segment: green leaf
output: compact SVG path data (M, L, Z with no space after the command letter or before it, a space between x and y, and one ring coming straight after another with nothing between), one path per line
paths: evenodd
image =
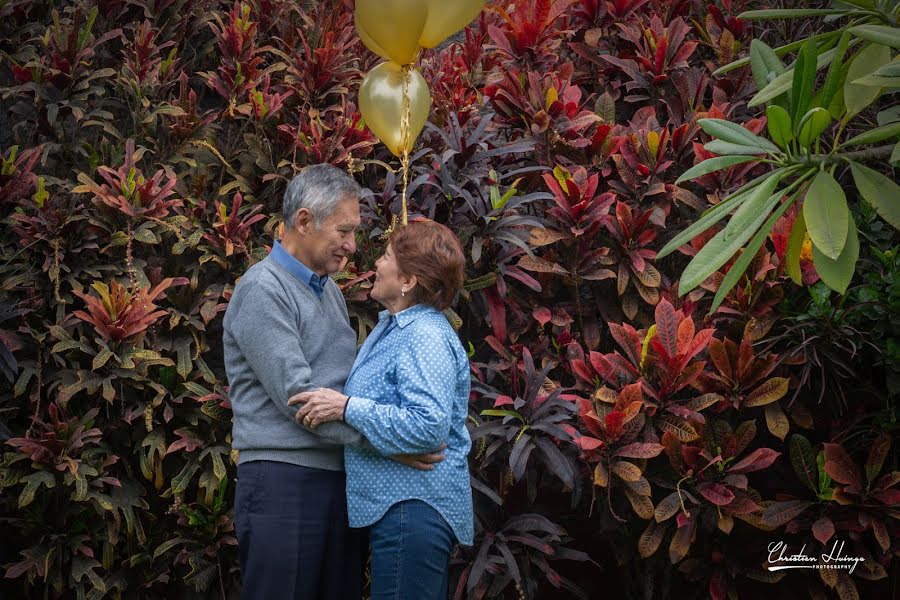
M855 85L872 88L879 88L895 89L900 88L900 77L885 77L873 74L871 74L859 78L851 82Z
M798 141L801 147L809 149L812 145L831 123L831 115L825 108L817 107L809 110L800 121L798 129Z
M724 229L717 234L695 255L682 274L679 289L680 296L686 294L699 285L729 260L750 238L757 230L782 194L772 194L780 182L782 174L770 177L753 191L732 217Z
M797 212L796 218L793 224L788 243L785 260L787 273L797 285L802 285L802 275L800 263L801 252L807 229L803 215L803 210Z
M778 76L752 98L748 106L753 107L766 103L791 89L793 83L794 73L794 69L791 68ZM815 62L817 70L822 68L833 60L837 52L838 48L834 48L818 55Z
M698 235L714 225L728 214L741 206L750 196L750 192L766 178L776 173L783 173L782 168L756 179L747 185L736 193L723 200L707 211L694 223L677 235L664 246L657 255L658 260L663 258Z
M191 540L189 538L180 537L172 539L163 542L153 553L153 560L164 554L176 546L181 544L190 542Z
M177 357L177 363L176 370L183 380L186 380L192 369L191 350L191 338L180 338L175 345L175 349Z
M763 10L754 10L741 13L738 18L744 20L761 20L788 19L800 17L836 15L846 15L849 11L845 9L767 9Z
M744 145L737 144L720 140L714 140L704 145L704 149L710 152L720 155L749 155L766 153L766 151L756 146Z
M148 226L137 229L133 233L133 238L138 241L149 244L158 244L161 240L149 226Z
M869 75L890 61L890 50L885 46L874 44L870 44L859 52L851 62L844 88L844 102L847 108L847 117L852 117L871 104L881 93L880 88L856 83L857 80Z
M92 365L92 370L96 371L106 364L110 358L114 356L114 354L108 347L104 347L94 358Z
M875 43L900 49L900 28L873 24L867 24L850 27L849 32L859 37Z
M845 29L840 38L834 59L831 63L824 83L820 100L820 106L827 108L831 103L840 85L842 72L842 62L850 40L850 33Z
M850 217L845 195L841 187L831 174L825 171L819 171L815 177L806 195L803 207L804 217L813 246L834 260L840 256L846 240L846 233Z
M812 249L813 261L817 272L825 284L833 290L843 295L846 291L851 281L859 254L859 243L856 225L852 217L848 219L848 229L846 235L846 240L841 253L835 260L822 253L814 244Z
M790 143L793 139L793 129L791 125L791 117L787 110L780 106L776 105L770 105L766 111L768 132L773 141L783 149L787 149Z
M717 291L710 309L710 315L721 305L728 293L737 283L768 237L771 230L777 221L793 203L796 199L796 193L789 201L783 202L781 206L772 213L725 275ZM780 199L780 195L776 194L775 198Z
M889 78L893 78L900 77L900 56L894 58L891 62L881 67L872 73L872 75Z
M820 497L827 496L827 500L831 500L830 493L825 493L830 491L832 481L830 476L825 472L824 465L826 461L823 450L816 455L816 460L818 471L819 491Z
M841 147L876 143L882 141L900 136L900 120L865 132L853 137L841 144Z
M194 475L199 468L199 465L196 460L192 460L186 464L182 471L171 480L171 490L173 494L179 494L184 492L188 487Z
M807 41L812 40L817 42L830 40L840 34L841 30L836 30L820 34L781 46L774 49L773 52L776 58L786 55L801 47ZM713 72L713 76L718 77L733 70L752 64L753 44L761 41L755 39L751 41L751 56L746 57L732 62L717 69ZM783 64L780 70L776 75L781 74L784 69ZM777 63L781 64L780 59ZM755 73L753 78L756 79ZM762 87L757 88L762 90ZM766 46L766 48L772 49Z
M896 122L900 122L900 102L886 109L879 111L876 116L876 120L879 126L884 126Z
M857 163L851 161L851 168L856 185L861 195L877 212L882 218L896 229L900 229L900 186L896 182L877 171ZM893 152L897 154L897 147Z
M784 72L785 68L783 64L773 49L759 39L752 39L750 47L750 61L752 73L758 89L762 89L766 87L770 80Z
M793 123L798 123L800 119L808 110L814 91L816 75L816 53L815 42L807 41L801 48L794 69L794 74L792 82L792 91L791 114Z
M708 134L726 142L734 144L759 148L763 151L773 153L778 153L779 149L766 139L756 135L741 125L721 119L711 119L710 118L697 120L700 127Z
M702 176L734 165L752 161L756 161L760 159L756 156L736 155L731 156L715 157L706 160L692 167L678 178L675 183L678 184L684 181L688 181Z
M816 462L816 458L810 443L805 437L799 434L793 434L789 439L789 458L795 472L802 483L815 493L818 488L817 481L818 467Z
M49 489L54 487L56 483L54 475L47 471L38 471L21 478L26 484L19 496L18 503L18 509L23 508L31 503L34 499L35 493L42 484Z
M511 417L518 419L524 423L525 419L516 411L499 409L488 409L481 411L480 415L483 416Z
M895 146L892 152L891 156L889 160L891 164L896 165L900 162L900 141Z

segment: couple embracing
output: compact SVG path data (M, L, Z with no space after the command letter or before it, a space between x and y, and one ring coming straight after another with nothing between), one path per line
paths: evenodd
M224 319L224 354L234 418L233 445L239 452L235 513L244 599L361 599L366 558L371 544L371 599L447 599L449 556L455 543L472 544L473 520L467 456L471 443L465 424L470 386L468 357L442 310L448 307L463 284L465 258L460 243L449 229L432 221L416 221L393 231L377 264L371 296L385 307L358 353L343 294L329 277L355 249L355 235L360 223L360 188L352 178L328 164L307 167L289 183L283 201L284 233L267 258L249 268L236 286Z

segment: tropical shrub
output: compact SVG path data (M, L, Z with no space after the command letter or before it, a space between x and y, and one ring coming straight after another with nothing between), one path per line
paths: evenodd
M896 1L834 2L830 8L724 0L513 0L492 2L470 28L420 58L435 107L410 159L409 211L450 225L462 240L468 258L465 290L449 315L470 351L473 385L469 417L476 542L453 555L451 591L455 598L665 597L888 597L898 587L898 398L900 345L896 172ZM232 518L235 460L230 444L231 408L221 351L222 318L236 281L280 236L280 198L289 179L308 163L329 162L348 170L365 188L357 254L336 274L361 341L371 331L378 306L368 298L382 237L400 208L402 175L394 158L364 126L355 103L362 74L378 62L354 34L351 0L300 2L281 0L0 0L0 486L0 595L19 598L236 597L240 579ZM770 542L818 555L843 542L844 554L864 558L854 570L766 570Z

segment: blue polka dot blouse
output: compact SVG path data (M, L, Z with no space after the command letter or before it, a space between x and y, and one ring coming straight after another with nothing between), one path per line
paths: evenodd
M345 446L345 461L349 521L352 527L364 527L377 522L394 503L409 499L423 500L437 510L449 524L460 544L471 545L473 541L473 511L467 456L471 446L471 439L466 426L470 381L468 357L454 330L441 312L429 305L419 304L391 316L387 310L380 312L379 321L361 348L344 389L350 397L344 419L367 438L372 448ZM390 459L390 455L431 452L446 441L445 459L429 471L419 471Z

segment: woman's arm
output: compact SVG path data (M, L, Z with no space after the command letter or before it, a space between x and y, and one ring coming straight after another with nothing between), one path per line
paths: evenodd
M342 413L346 423L360 432L379 453L386 455L432 452L445 442L450 429L450 416L456 388L456 360L452 349L442 332L426 330L399 351L396 361L397 384L393 391L399 398L399 405L381 404L371 399L353 396L349 401L342 394L338 403L335 393L328 394L326 389L321 396L317 393L303 394L308 400L307 405L297 414L300 419L310 415L313 427Z

